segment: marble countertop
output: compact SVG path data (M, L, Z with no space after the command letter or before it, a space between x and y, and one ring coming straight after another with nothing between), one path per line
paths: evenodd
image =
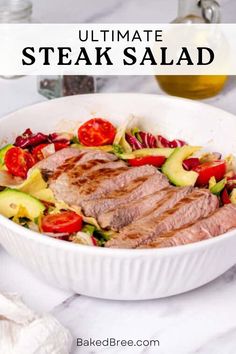
M90 298L56 289L42 282L12 258L0 247L0 291L20 293L28 305L38 312L50 312L58 318L60 322L70 329L74 337L104 339L108 337L114 337L118 339L157 339L161 342L159 347L122 347L108 348L90 347L76 348L75 340L72 354L81 353L123 353L198 354L236 354L236 339L235 335L236 327L236 267L234 267L216 280L201 288L191 292L169 298L159 300L131 302L108 301ZM57 11L55 11L55 2L44 0L39 1L34 0L35 7L34 16L43 22L169 22L176 16L177 0L149 0L149 3L139 0L104 0L95 5L93 0L86 0L86 7L82 1L68 0L66 9L62 0L57 1ZM0 90L1 96L0 117L19 108L45 100L36 91L36 77L25 77L13 80L6 80L0 79ZM162 94L154 78L150 77L108 77L99 79L99 92L134 92L157 93ZM216 97L205 102L236 114L236 79L230 78L223 92ZM228 22L236 22L236 4L234 0L222 0L223 21Z

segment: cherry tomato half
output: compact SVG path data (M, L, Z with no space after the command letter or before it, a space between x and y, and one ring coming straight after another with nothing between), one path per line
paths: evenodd
M156 167L161 167L165 161L167 159L163 156L144 156L146 157L142 157L131 159L128 160L128 161L131 166L140 166L147 165L152 165Z
M32 154L34 157L36 161L40 161L44 159L44 155L43 154L42 149L51 144L49 143L44 143L46 144L41 144L32 149ZM58 151L69 146L70 145L70 141L69 140L67 141L60 141L52 143L53 145L54 143L55 151Z
M49 145L48 143L44 143L46 144L41 144L37 146L34 149L33 147L32 154L34 157L36 161L40 161L44 159L44 156L42 152L42 149Z
M214 176L216 180L217 181L221 180L224 176L226 172L226 165L225 161L221 160L215 160L217 161L208 162L201 164L200 165L193 168L193 170L199 174L196 184L196 185L200 186L207 185L210 179L210 178Z
M35 163L36 162L34 158L29 152L22 149L18 147L14 147L10 149L6 152L5 159L5 164L8 170L12 175L17 176L22 178L26 178L28 170L32 167Z
M109 122L101 118L95 118L88 121L81 126L78 131L78 136L80 143L86 146L99 146L112 144L115 137L116 131L115 127Z
M50 214L43 217L41 221L41 225L42 231L46 232L55 233L66 233L71 234L80 231L82 228L82 217L74 212L72 211L65 211L58 214Z
M55 151L58 151L69 146L70 145L70 141L68 140L64 140L66 141L60 141L54 142Z

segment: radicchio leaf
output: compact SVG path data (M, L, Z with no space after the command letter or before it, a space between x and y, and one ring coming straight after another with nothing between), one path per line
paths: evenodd
M181 147L188 144L185 141L177 139L170 141L162 136L160 135L158 135L157 138L157 146L161 148L172 148Z
M134 136L133 136L130 134L126 133L125 137L130 146L131 146L132 150L142 149L143 148L143 144Z
M150 133L140 131L136 134L138 134L138 138L134 133L134 135L133 135L126 133L126 139L129 144L132 148L134 150L146 148L156 148L157 146L157 141L155 136Z
M231 202L231 201L229 197L229 195L226 188L224 188L221 194L221 201L223 205L228 204L232 203Z
M32 149L32 148L41 144L46 143L60 142L64 143L70 140L70 136L61 135L54 133L48 135L41 133L40 132L35 134L28 128L25 131L22 135L17 137L14 143L15 146L25 149L25 148Z
M185 170L189 171L193 169L193 168L198 166L199 164L200 166L200 162L199 158L196 158L192 157L194 158L189 158L183 161L183 166Z
M157 141L155 136L150 133L145 132L141 131L139 131L139 137L140 137L142 142L143 148L156 148L157 146Z
M40 144L45 143L49 140L48 139L47 135L41 133L33 134L32 132L30 136L29 131L31 130L27 129L22 135L17 137L14 143L15 146L25 149L24 148L34 147Z

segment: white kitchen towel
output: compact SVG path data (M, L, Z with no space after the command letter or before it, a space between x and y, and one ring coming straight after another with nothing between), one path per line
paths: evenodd
M62 326L53 316L47 315L39 316L25 306L18 296L0 293L0 354L69 354L72 346L72 337L69 331Z

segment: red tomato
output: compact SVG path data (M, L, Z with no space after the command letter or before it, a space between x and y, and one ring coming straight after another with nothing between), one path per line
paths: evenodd
M44 156L42 152L42 149L51 144L47 143L44 143L46 144L41 144L33 148L32 153L36 161L40 161L44 159ZM69 146L70 145L70 141L60 141L53 143L56 151L58 151L64 148Z
M88 146L96 146L107 145L112 144L116 133L116 130L114 126L109 122L101 118L95 118L88 121L81 126L78 131L78 136L79 140L83 145Z
M43 156L42 149L50 144L46 143L45 144L41 144L37 146L34 149L33 147L32 154L34 157L36 161L40 161L44 159L44 154Z
M62 141L54 142L55 151L58 151L69 146L70 145L70 141L68 140L64 140L66 141Z
M34 158L29 152L22 149L18 147L14 147L10 149L6 152L5 159L5 164L8 170L12 175L24 178L26 178L28 170L35 164L35 160Z
M42 218L41 225L42 231L52 233L66 233L71 234L80 231L82 228L82 217L74 212L72 211L65 211L58 214L50 214Z
M162 166L166 159L164 156L145 156L147 157L142 157L131 159L128 160L128 161L131 166L138 166L147 165L152 165L156 167L160 167Z
M215 177L217 181L221 180L224 176L226 172L226 165L225 161L221 160L215 160L217 161L208 162L201 164L200 165L193 168L193 170L199 174L196 184L199 186L207 185L211 177Z

